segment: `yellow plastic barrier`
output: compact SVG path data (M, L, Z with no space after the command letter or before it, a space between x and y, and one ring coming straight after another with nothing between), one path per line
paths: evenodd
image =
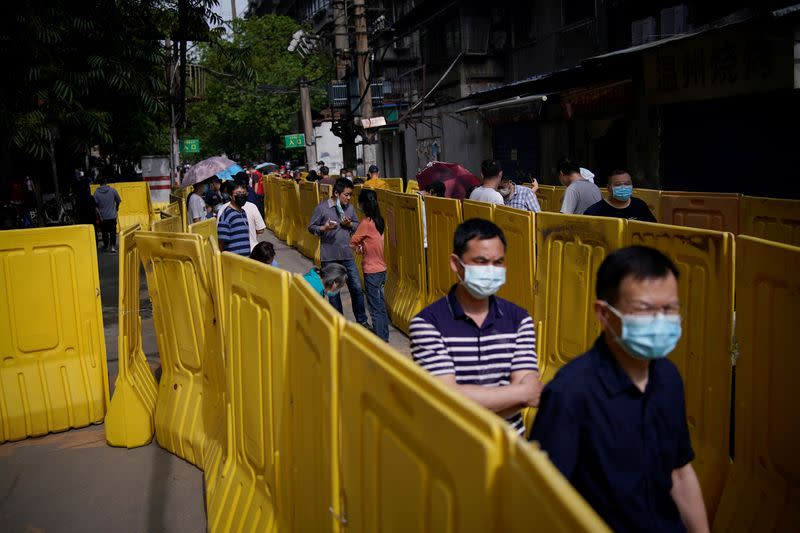
M402 193L404 187L403 182L403 178L383 178L387 185L387 190L394 192Z
M414 194L416 193L420 190L419 187L418 181L414 180L408 180L406 187L406 191L405 192L409 194Z
M319 183L319 190L320 200L327 199L332 196L332 185Z
M740 213L739 232L743 235L747 235L795 246L800 246L800 200L765 198L742 196L740 203Z
M589 349L600 332L600 326L594 314L593 304L595 300L595 280L598 267L608 253L623 246L625 229L624 221L620 219L549 213L541 213L536 216L536 246L537 252L535 312L533 316L536 323L538 363L544 380L549 380L565 363Z
M498 521L492 525L491 530L509 533L531 532L531 524L536 524L536 530L568 533L581 531L588 532L611 532L606 525L590 506L552 464L545 453L521 439L511 431L506 431L505 447L507 456L501 468L492 494L499 507L496 514Z
M148 182L115 182L107 184L116 190L120 196L121 200L118 211L117 218L117 232L120 232L122 229L135 224L140 224L144 228L149 228L152 220L154 219L155 213L150 194ZM90 184L90 192L93 196L99 186L98 184Z
M13 441L102 422L109 404L108 379L94 228L88 224L62 227L3 231L0 235L0 285L3 289L0 298L0 430L0 442Z
M640 199L645 202L657 221L661 222L661 199L662 191L659 190L638 188L634 187L633 192L633 196Z
M277 207L278 202L277 193L278 195L277 189L271 176L265 176L263 181L264 183L265 192L264 217L265 223L270 230L274 232L278 218Z
M535 256L534 249L535 240L534 213L504 206L497 206L494 211L494 221L503 231L507 240L506 255L507 277L506 282L497 295L525 308L533 317L534 305Z
M393 305L387 301L387 310L392 321L398 329L408 334L408 327L411 320L427 303L427 288L425 254L423 243L423 234L421 214L421 198L415 194L392 193L396 224L402 230L396 233L398 244L394 251L399 268L399 293L395 297Z
M737 238L736 263L736 335L740 352L736 367L735 410L735 457L713 525L716 532L745 531L782 532L800 530L800 510L798 494L800 434L797 430L800 418L796 400L799 343L797 332L796 304L800 288L800 248L743 236Z
M480 218L492 221L494 220L494 213L495 205L490 203L470 200L464 200L462 204L463 219L466 221L473 218Z
M389 309L395 304L399 296L400 284L400 270L399 257L397 251L402 230L400 226L400 220L396 212L392 194L387 189L376 189L377 196L381 212L385 220L384 241L384 256L387 267L386 283L384 289L384 296L388 313Z
M153 316L163 373L160 381L156 411L156 437L161 446L201 468L209 466L209 450L217 448L225 427L224 382L221 340L221 326L217 313L219 306L215 301L218 294L201 236L182 233L154 233L138 232L136 242L144 267L149 292L153 306Z
M225 335L227 409L229 418L223 463L218 471L214 489L208 498L209 530L213 532L274 531L276 523L275 504L278 476L277 472L279 415L284 392L283 386L289 307L290 273L229 253L222 256L223 290L226 329Z
M303 182L299 186L299 210L301 214L302 223L301 228L302 237L298 245L298 249L307 257L313 260L316 264L320 264L320 239L308 232L308 226L315 208L320 203L317 183Z
M285 186L284 180L280 179L275 179L271 181L273 185L272 189L277 193L275 195L277 200L276 209L278 216L274 230L275 235L281 240L286 241L287 245L292 246L293 242L290 242L290 237L291 229L293 224L291 216L290 208L288 204L289 200L288 190Z
M560 210L563 204L563 200L566 192L566 187L562 186L555 186L553 194L553 212L560 213Z
M712 521L720 498L729 466L731 371L731 346L733 334L734 239L732 234L676 226L628 221L626 244L651 246L661 251L673 260L680 272L679 291L682 310L683 332L680 342L669 357L676 364L684 380L687 416L695 455L693 464L701 484L708 514Z
M151 226L152 231L157 232L182 233L183 229L181 221L179 216L167 216L167 217L153 222ZM165 215L162 211L162 217Z
M493 478L502 459L501 446L504 422L435 380L407 358L395 352L359 326L348 324L342 337L339 351L345 358L338 374L341 403L341 477L345 508L336 512L336 516L346 517L348 530L357 531L409 532L414 531L499 531L492 508L497 499L492 492ZM316 509L306 500L302 508ZM304 531L320 531L324 529L308 527Z
M452 252L453 235L457 226L462 222L461 207L461 202L455 199L426 196L424 199L426 216L428 248L426 254L428 277L428 304L447 295L453 284L457 283L457 279L450 267L450 256Z
M114 392L105 422L106 440L109 445L132 448L148 444L152 439L155 429L154 417L158 387L142 348L142 336L140 312L140 270L141 266L138 250L135 244L134 235L141 227L137 224L122 231L119 236L118 338L118 373L115 383Z
M298 186L293 180L284 180L284 185L286 192L287 204L291 221L287 243L299 249L302 242L306 235L310 235L307 229L310 216L308 220L300 210L300 204Z
M301 276L295 274L289 292L289 330L291 337L290 356L286 358L284 403L280 433L279 481L278 487L279 531L307 531L336 533L341 530L342 506L339 490L339 389L338 385L339 365L339 337L344 319L313 290Z
M189 233L197 234L206 237L211 237L216 240L218 238L217 225L217 219L213 218L190 224L188 228Z
M666 191L661 194L661 216L658 221L667 224L719 231L726 231L738 235L740 195L731 193L705 193Z
M547 212L560 212L560 203L556 205L555 192L555 187L548 185L540 185L536 193L542 211Z
M188 228L187 200L189 191L185 189L180 189L172 193L169 196L171 204L177 204L178 208L177 216L179 216L181 224L181 232L186 232Z

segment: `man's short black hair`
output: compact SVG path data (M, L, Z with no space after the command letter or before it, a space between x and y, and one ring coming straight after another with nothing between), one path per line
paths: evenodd
M619 287L625 278L631 276L636 280L659 279L666 277L671 273L678 279L679 271L672 261L661 252L651 247L637 245L619 249L608 255L600 266L597 273L596 290L597 299L606 301L612 305L616 305L619 295Z
M248 189L247 182L239 180L235 180L231 183L233 184L230 190L234 190L238 188L244 189L246 192Z
M570 175L576 173L580 173L580 166L575 162L566 156L562 156L558 162L557 168L559 172L565 175Z
M622 168L614 168L609 174L609 178L612 176L617 175L628 174L628 175L632 176L629 171Z
M425 191L434 196L440 197L444 197L446 193L446 187L444 183L440 181L435 181L430 183Z
M323 176L327 176L329 175L329 171L328 167L323 165L319 169L319 174Z
M499 175L502 170L501 162L491 159L487 159L482 162L481 167L481 171L484 179L488 179L493 178Z
M476 218L465 220L457 227L454 234L453 249L453 253L459 257L462 257L467 248L469 241L474 239L483 240L488 240L497 237L500 239L504 247L506 246L506 240L503 231L496 225L492 222L484 219Z
M346 178L340 177L335 181L333 188L333 193L337 193L341 194L344 190L348 188L352 189L354 185L353 182Z

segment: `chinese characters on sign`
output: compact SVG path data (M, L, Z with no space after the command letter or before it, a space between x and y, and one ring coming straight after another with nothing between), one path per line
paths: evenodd
M179 140L179 151L182 153L200 153L200 139L186 139L184 140Z
M305 146L305 139L304 134L293 134L284 136L284 144L285 148L300 148Z
M783 66L792 64L791 57L783 58L786 51L778 47L780 41L755 33L728 31L683 40L675 44L656 47L644 56L645 80L647 93L655 103L664 103L712 98L791 87L791 70ZM785 47L790 53L792 47Z

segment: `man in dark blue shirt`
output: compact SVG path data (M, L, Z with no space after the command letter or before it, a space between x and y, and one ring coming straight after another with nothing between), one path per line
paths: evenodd
M614 251L601 265L597 273L595 312L604 330L592 349L563 367L544 389L530 438L538 442L554 464L614 531L708 531L708 523L699 483L691 464L693 455L686 418L683 385L675 366L665 357L673 350L681 335L680 306L678 296L678 270L668 258L653 248L636 246Z

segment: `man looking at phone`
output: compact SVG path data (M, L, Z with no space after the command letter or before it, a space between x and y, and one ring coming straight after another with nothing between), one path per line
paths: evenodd
M319 237L321 242L320 253L321 264L323 268L328 264L337 263L347 268L347 284L351 297L354 315L359 324L369 327L359 275L349 244L352 235L358 227L358 220L351 202L353 183L346 178L340 178L334 183L331 198L324 200L317 205L312 215L308 229L311 234ZM343 313L341 298L338 293L329 296L329 301L334 308Z

